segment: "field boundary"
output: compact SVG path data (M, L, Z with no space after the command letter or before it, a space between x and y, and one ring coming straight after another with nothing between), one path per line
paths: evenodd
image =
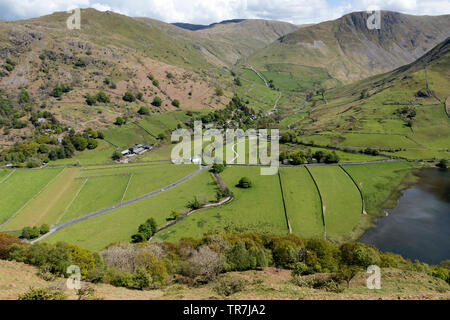
M16 216L33 200L40 194L56 179L61 175L64 170L63 168L55 177L54 177L40 190L33 196L21 207L12 215L0 224L0 228L2 227L8 222Z
M127 184L121 199L120 203L122 203L125 197L130 184L133 176L134 176L134 173L132 173L128 176L130 176Z
M324 237L326 240L326 225L325 214L325 210L322 196L318 185L314 177L308 167L308 166L304 165L305 169L307 170L309 174L312 179L318 193L321 205L321 210L323 223L324 229Z
M90 178L85 178L85 180L84 182L79 189L75 195L65 209L61 215L56 222L58 224L65 215L72 205L74 201L78 198L78 196L82 190L89 179Z
M356 181L346 169L341 165L338 166L346 173L346 174L352 181L358 190L359 191L362 203L362 213L363 215L367 215L367 213L365 209L365 202L364 197L362 191Z
M154 196L173 188L197 175L198 174L210 168L212 166L205 166L197 170L177 181L167 186L151 192L131 200L108 207L77 218L68 221L57 225L53 225L48 233L32 241L31 244L36 243L46 238L57 231L63 228L77 223L86 220L99 216L124 207L146 199Z
M14 169L13 171L9 173L6 177L1 180L0 183L1 184L5 181L15 172L16 172L17 169Z
M292 230L290 222L288 216L285 200L281 177L280 170L278 170L278 175L280 186L282 198L283 206L286 220L289 233L290 234L292 234Z

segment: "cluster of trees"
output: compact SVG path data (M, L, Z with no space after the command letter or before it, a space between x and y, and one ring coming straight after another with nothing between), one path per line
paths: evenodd
M149 218L145 223L141 224L138 228L138 233L134 234L131 238L133 243L140 243L148 241L156 232L157 230L157 226L156 222L153 218Z
M216 123L217 126L221 127L226 128L230 127L230 123L233 123L237 127L241 128L245 130L247 128L256 127L256 123L255 121L257 117L255 111L247 106L248 101L244 102L242 99L235 95L226 107L222 109L214 111L202 116L199 120L200 120L204 123ZM192 119L192 124L193 121L198 119Z
M29 240L32 240L37 238L49 232L50 230L50 228L48 224L43 224L39 229L37 226L29 227L24 227L22 230L21 234L22 238Z
M307 149L306 152L302 151L288 152L281 152L279 157L280 161L289 160L290 164L297 165L301 165L305 163L305 162L309 163L313 162L313 159L316 159L318 163L337 163L340 161L340 157L336 153L335 151L330 152L326 152L321 150L315 151L317 152L312 153L310 149Z
M54 87L52 92L51 95L56 98L61 98L64 93L67 93L73 90L73 88L71 85L63 84L59 84Z
M383 268L395 268L428 274L450 283L450 261L445 261L436 267L416 261L412 262L394 253L382 253L374 246L357 243L345 243L337 246L323 239L315 239L305 240L293 235L285 236L262 235L253 233L241 234L209 234L200 239L188 239L175 243L166 242L129 244L112 244L99 253L94 253L66 243L29 245L20 242L13 236L0 234L0 258L22 262L40 267L55 275L64 276L68 266L74 264L80 266L82 278L87 281L109 283L115 286L142 289L158 288L167 284L170 276L177 281L193 285L206 283L216 280L221 273L235 271L256 270L270 266L292 270L293 281L299 285L336 290L340 290L341 282L349 283L358 272L364 272L368 265L377 265ZM312 282L302 276L316 273L327 273L333 275L334 282Z
M109 103L110 101L110 100L109 96L102 91L99 91L97 94L93 95L88 94L86 97L86 103L91 106L96 104L97 102L102 103Z

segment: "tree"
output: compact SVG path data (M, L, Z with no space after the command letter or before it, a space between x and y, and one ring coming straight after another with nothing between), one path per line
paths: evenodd
M47 145L43 144L42 143L39 147L38 151L40 152L38 153L44 154L49 152L49 149Z
M175 98L172 102L172 105L178 108L180 107L180 101L176 99Z
M41 224L40 230L40 234L43 234L41 235L48 233L50 230L50 228L48 224L43 224L42 226Z
M122 158L122 154L118 151L117 150L113 152L112 157L113 160L120 160Z
M109 103L110 101L110 100L109 96L104 93L103 91L99 91L96 95L95 97L98 102L105 103Z
M160 107L162 104L162 99L160 97L156 96L155 96L153 100L152 105L157 106L155 107Z
M170 217L166 220L177 220L179 218L180 214L178 211L173 210L169 216Z
M114 123L116 125L120 126L126 123L126 120L122 117L117 117Z
M441 159L438 164L437 166L442 169L447 169L448 165L448 160L446 159Z
M243 188L250 188L252 187L252 183L250 179L247 177L243 177L239 180L238 187Z
M97 101L96 96L93 96L89 94L86 97L86 103L91 106L96 104Z
M351 280L360 272L360 268L357 266L355 266L341 265L336 275L337 280L346 281L347 285L347 288L349 288Z
M122 99L125 101L130 102L134 102L136 99L133 93L129 91L126 91Z
M218 173L222 173L224 171L225 167L225 165L224 164L214 163L211 170L213 171L211 172Z
M72 138L72 143L76 150L80 151L84 151L87 147L88 146L88 142L86 138L80 136L76 136Z
M22 230L22 234L21 232L22 237L28 240L30 240L38 238L40 235L40 230L35 226L33 227L24 227Z
M146 235L142 233L139 233L132 235L132 243L141 243L147 241L146 236Z
M150 113L150 111L148 107L144 106L142 106L138 111L139 114L142 115L149 115Z
M98 147L98 143L95 139L91 138L90 139L89 137L88 142L87 148L91 150L94 149L96 149Z

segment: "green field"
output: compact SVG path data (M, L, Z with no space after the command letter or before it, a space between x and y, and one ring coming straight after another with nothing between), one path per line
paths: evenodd
M83 221L65 228L55 233L44 241L48 242L67 241L88 249L95 250L101 249L113 242L129 242L132 234L136 233L138 226L152 216L157 222L158 226L164 225L172 210L186 210L186 205L196 196L200 199L205 199L208 201L215 199L215 187L212 182L209 172L202 172L189 180L174 188L155 196L91 219Z
M351 175L359 185L363 193L367 213L370 215L378 216L382 215L381 207L389 200L393 193L411 171L411 169L415 166L407 162L395 162L391 163L387 163L363 165L355 165L345 166L346 171Z
M284 213L279 182L277 175L267 176L261 176L259 167L229 166L225 170L221 175L227 185L234 194L234 199L231 203L215 208L205 209L195 213L187 218L157 235L157 238L164 240L173 241L186 237L192 237L201 236L205 233L210 232L222 232L226 230L250 231L255 232L284 235L288 233L287 224ZM253 184L253 187L249 189L241 189L235 186L243 175L249 177Z
M324 228L320 203L320 199L315 186L305 167L298 167L296 168L280 168L280 173L282 180L285 199L287 212L293 233L303 238L322 237L324 234Z
M351 180L339 166L311 166L310 170L319 187L323 200L325 214L326 230L327 237L331 237L342 236L351 232L358 222L362 214L362 204L359 192Z
M2 228L4 230L19 230L25 226L39 226L45 223L50 225L55 223L61 214L68 205L82 184L82 180L76 180L75 178L79 173L79 168L67 168L55 179L53 180L51 184L36 197L13 218L6 223Z
M16 213L33 197L37 195L47 184L61 172L61 169L42 169L36 170L18 169L6 180L0 184L0 195L1 193L0 202L0 223L2 223Z

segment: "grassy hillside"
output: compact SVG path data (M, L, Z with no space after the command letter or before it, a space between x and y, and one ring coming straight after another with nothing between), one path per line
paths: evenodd
M271 64L292 64L301 66L325 68L333 78L346 82L350 82L362 79L375 74L388 71L405 64L412 62L449 36L448 32L449 22L448 16L431 17L425 16L413 16L387 11L381 11L381 30L369 30L366 25L369 14L362 12L351 13L333 21L329 21L299 29L281 38L249 58L248 63L261 70L267 70Z

